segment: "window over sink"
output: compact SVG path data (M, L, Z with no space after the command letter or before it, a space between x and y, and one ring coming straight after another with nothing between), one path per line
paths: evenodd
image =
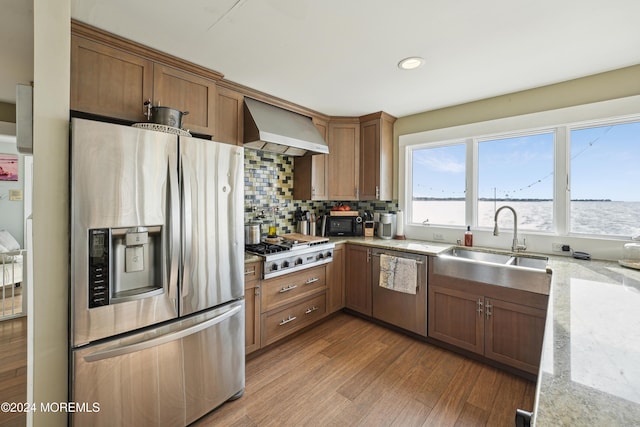
M511 205L518 213L518 229L530 233L565 236L626 239L640 234L640 167L640 115L603 120L567 123L553 126L482 133L484 124L465 125L451 132L447 129L425 132L430 135L425 142L409 138L400 144L404 152L402 182L408 225L465 229L469 225L476 229L491 231L496 209L503 205ZM504 214L500 219L499 228L508 229L513 226L513 216ZM478 133L457 138L475 126Z

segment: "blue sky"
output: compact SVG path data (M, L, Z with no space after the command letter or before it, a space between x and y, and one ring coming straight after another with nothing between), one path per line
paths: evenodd
M574 130L571 134L571 181L572 199L608 199L620 201L640 201L640 122L613 126ZM479 146L479 198L492 198L495 191L498 198L530 198L553 199L554 137L552 133L539 134L481 142ZM432 197L464 197L465 181L465 144L414 151L414 195Z
M572 199L589 198L606 198L618 201L640 201L640 123L636 122L608 127L593 128L573 131L571 137L571 155L572 159L571 180Z

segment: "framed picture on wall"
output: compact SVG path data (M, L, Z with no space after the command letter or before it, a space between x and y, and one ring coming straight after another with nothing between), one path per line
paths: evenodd
M0 153L0 181L18 181L18 156L13 154L6 154Z

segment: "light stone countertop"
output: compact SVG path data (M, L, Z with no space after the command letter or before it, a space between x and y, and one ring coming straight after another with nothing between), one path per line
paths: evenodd
M559 426L640 426L640 271L623 267L612 261L583 261L567 257L547 255L553 272L542 354L540 374L538 378L533 422L536 427ZM329 240L335 243L353 243L375 247L436 256L455 245L439 242L353 237L333 237Z
M540 374L538 379L534 421L536 427L557 426L640 426L640 271L629 269L611 261L583 261L562 257L550 257L553 272L550 298L545 331Z
M376 237L330 237L329 240L337 244L347 242L384 249L391 249L404 252L423 254L424 255L436 256L441 253L456 245L442 242L433 242L409 239L405 240L383 239Z

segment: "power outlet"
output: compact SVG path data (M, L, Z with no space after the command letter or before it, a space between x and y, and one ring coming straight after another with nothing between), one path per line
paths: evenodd
M565 246L565 244L561 243L552 243L552 251L555 252L563 252L563 246Z
M444 241L444 237L443 234L439 233L434 233L433 236L434 241Z

